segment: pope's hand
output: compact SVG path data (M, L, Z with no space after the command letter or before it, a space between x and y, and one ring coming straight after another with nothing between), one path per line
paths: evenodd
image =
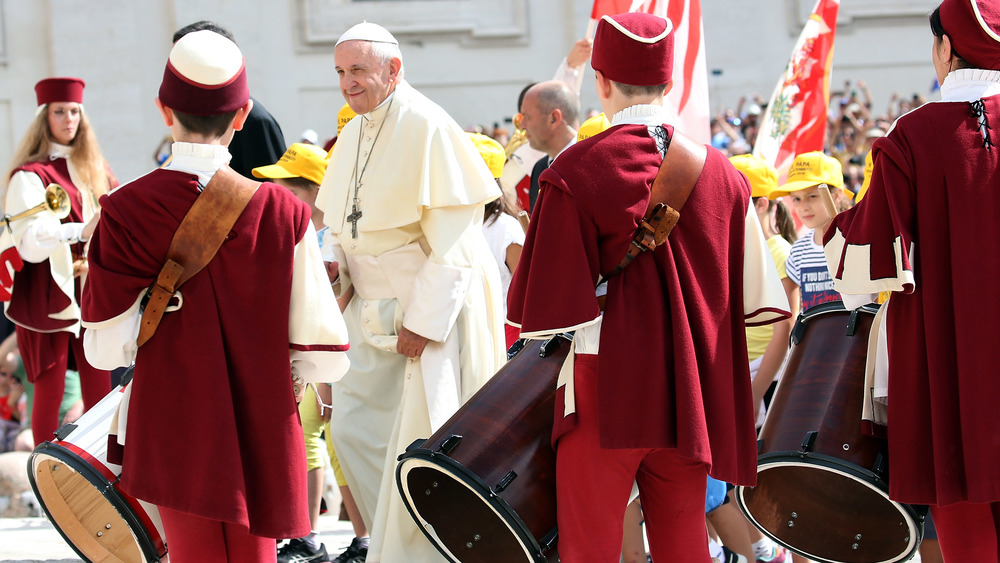
M398 335L397 346L397 352L409 358L415 358L421 356L428 339L403 327Z

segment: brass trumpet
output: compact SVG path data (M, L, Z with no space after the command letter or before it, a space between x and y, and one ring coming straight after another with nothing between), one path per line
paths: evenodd
M526 132L521 126L521 114L514 115L513 122L515 132L510 138L505 148L505 154L507 159L521 146L527 141Z
M47 210L51 212L60 220L68 216L71 210L71 203L67 193L60 185L51 182L45 189L45 201L33 207L12 216L5 217L2 221L9 223L35 214Z

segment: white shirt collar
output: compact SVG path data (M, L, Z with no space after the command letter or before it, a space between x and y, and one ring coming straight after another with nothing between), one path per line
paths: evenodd
M964 68L950 72L941 85L941 102L969 102L1000 94L1000 71L969 68Z
M171 151L173 156L170 163L163 168L194 174L198 176L199 183L203 188L219 169L230 162L231 156L226 146L218 145L213 145L182 142L173 142Z
M385 119L391 106L390 103L394 98L402 83L401 81L394 90L377 106L367 113L363 114L363 118L367 121L378 121Z
M72 147L54 142L50 142L50 147L49 156L50 160L55 160L60 158L69 159L72 153Z
M665 108L663 106L651 104L639 104L625 108L614 115L611 120L611 125L614 126L626 124L643 125L651 126L662 125L667 122L667 116Z

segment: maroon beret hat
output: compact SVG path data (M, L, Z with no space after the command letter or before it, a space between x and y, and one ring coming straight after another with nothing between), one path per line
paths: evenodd
M602 17L596 29L591 66L612 81L637 86L647 86L662 85L671 82L672 73L674 37L671 20L641 12L634 12Z
M35 85L36 97L38 106L49 103L56 102L71 102L82 103L85 83L82 79L70 77L57 77L55 78L47 78L40 81Z
M221 35L208 30L203 30L186 34L174 44L168 59L159 91L159 98L163 104L174 110L193 115L216 115L235 111L247 103L249 95L243 55L235 43Z
M1000 70L1000 3L993 0L944 0L940 5L941 24L951 41L953 48L960 56L974 67L983 69Z

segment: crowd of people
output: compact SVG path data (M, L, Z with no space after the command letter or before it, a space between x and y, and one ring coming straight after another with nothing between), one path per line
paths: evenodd
M498 125L487 135L465 132L443 109L407 83L399 41L377 23L358 23L338 38L333 65L344 99L336 136L321 146L313 130L286 148L276 120L249 94L244 57L231 33L209 21L177 31L154 105L170 134L155 154L157 169L120 186L101 152L83 107L84 80L48 77L36 84L38 111L3 180L2 203L16 256L5 253L7 316L15 325L0 346L0 447L36 447L108 394L127 365L135 368L109 432L108 461L122 467L115 488L157 507L173 561L428 562L445 560L430 534L412 518L394 482L397 458L411 443L434 433L496 373L513 341L575 333L556 391L553 418L559 555L562 561L805 562L761 532L735 507L733 487L756 484L758 433L778 384L797 313L832 302L882 305L868 367L879 424L890 425L888 494L895 501L929 506L941 543L929 522L920 556L929 561L1000 560L1000 480L992 468L1000 449L991 415L990 335L982 332L1000 307L982 288L1000 262L978 251L993 229L991 184L1000 167L989 120L1000 111L1000 5L994 0L945 0L930 18L942 104L894 97L883 114L861 80L831 94L826 149L798 154L782 182L772 164L750 154L766 101L744 99L712 120L712 142L703 146L672 126L661 101L672 86L674 29L666 19L641 13L604 16L593 39L576 42L551 79L524 86L510 132ZM316 537L329 459L356 537L336 558ZM584 65L591 62L602 112L581 112L579 96ZM34 208L51 200L68 202L64 218Z

